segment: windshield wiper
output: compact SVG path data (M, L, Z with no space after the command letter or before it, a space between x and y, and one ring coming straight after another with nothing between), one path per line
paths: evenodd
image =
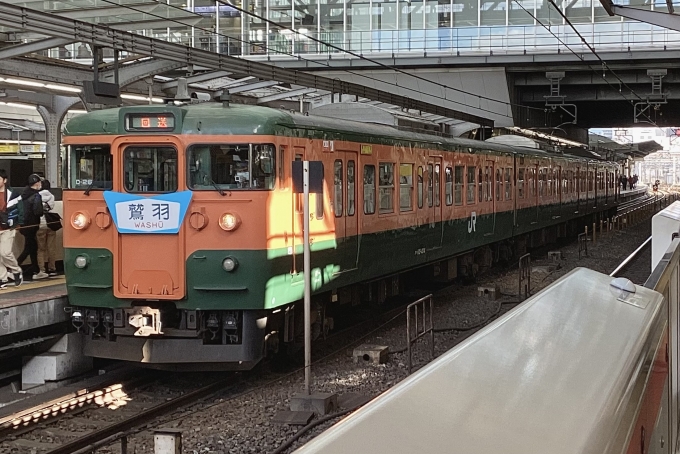
M223 189L221 189L210 177L210 182L212 185L217 191L221 196L225 196L226 194Z

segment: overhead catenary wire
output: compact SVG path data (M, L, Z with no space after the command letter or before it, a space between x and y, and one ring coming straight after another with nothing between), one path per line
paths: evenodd
M189 27L214 35L234 40L238 42L256 46L266 51L270 51L304 61L332 68L329 63L306 59L293 53L280 50L260 43L256 43L209 29L185 23L178 19L170 18L161 15L143 11L130 5L123 5L111 0L101 0L107 3L118 6L122 6L129 10L141 13L170 22ZM505 114L476 105L468 104L462 101L404 86L354 71L347 69L343 69L344 72L373 81L396 87L405 90L456 104L460 106L509 118L513 118L513 114ZM541 108L502 101L476 94L460 89L445 85L379 62L374 62L387 69L394 70L408 76L416 78L465 95L475 97L481 100L492 101L510 107L515 107L530 110L545 111ZM335 47L340 51L373 62L375 61L352 52L300 33L292 29L288 29L297 34L316 41L321 44ZM261 17L224 2L222 3L257 18ZM285 30L286 26L267 19L261 19ZM182 9L174 5L167 6L177 9Z
M300 31L286 25L271 20L237 6L224 0L215 0L219 3L233 8L242 13L250 16L274 26L290 31L298 35L322 45L350 55L354 57L374 64L384 69L391 70L433 85L454 91L483 100L494 102L505 105L538 110L542 109L510 102L506 102L460 89L454 88L447 85L403 70L395 66L389 65L363 55L309 35L301 33ZM319 61L302 59L317 64L322 64Z

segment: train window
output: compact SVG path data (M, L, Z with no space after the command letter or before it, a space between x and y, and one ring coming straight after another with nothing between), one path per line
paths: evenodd
M423 207L423 167L419 165L418 170L417 186L418 207L421 208Z
M445 172L445 202L447 206L453 205L453 171L451 167L446 167Z
M413 164L400 164L399 170L400 190L399 202L400 204L400 212L409 211L413 210Z
M351 160L347 162L347 215L352 217L355 213L355 160Z
M124 186L126 191L134 193L163 192L173 192L177 190L177 151L174 147L162 146L129 146L124 151Z
M553 191L553 179L552 170L550 169L546 169L544 176L544 177L546 181L546 193L548 196L552 195Z
M511 188L511 169L509 168L505 168L505 200L510 200L512 195Z
M517 190L519 199L520 198L524 198L524 188L525 170L524 168L520 168L518 172Z
M434 173L434 198L435 206L438 207L440 206L440 165L436 163Z
M428 188L427 193L427 201L428 207L432 207L433 205L433 165L428 163L427 168L427 183L428 181L427 188Z
M70 178L68 187L71 189L94 190L101 190L112 189L112 158L109 145L74 145L69 147L69 164Z
M455 204L459 206L463 204L463 191L464 179L463 181L464 175L464 166L456 166L455 169L454 181L455 187L455 193L454 200Z
M484 192L485 186L483 182L483 170L481 166L480 167L478 173L478 200L480 203L485 200L484 199Z
M501 200L502 186L502 169L497 168L496 171L496 190L495 188L496 193L495 193L497 201Z
M343 212L343 164L341 160L335 160L334 165L334 196L333 201L334 213L336 217L342 216Z
M279 174L279 185L281 188L285 187L284 181L285 177L284 163L285 161L285 147L281 146L279 150L279 164L278 168Z
M375 213L375 165L364 165L364 214L371 214Z
M193 190L242 190L259 189L272 190L275 185L275 168L276 146L268 144L203 144L199 145L192 145L188 150L188 187Z
M467 196L466 201L467 199L467 204L475 204L475 166L467 166Z
M492 194L493 186L493 168L489 166L485 166L484 178L485 186L484 191L485 189L485 201L493 201L493 192Z
M393 201L394 197L394 163L379 163L379 193L380 213L392 213L394 210L394 205Z
M323 219L324 215L324 202L323 185L321 188L322 193L317 193L315 194L316 208L316 218L319 219Z

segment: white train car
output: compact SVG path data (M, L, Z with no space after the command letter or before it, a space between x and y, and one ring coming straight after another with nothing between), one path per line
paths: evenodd
M669 296L656 291L583 268L573 271L332 427L297 450L296 454L400 454L429 453L466 454L568 454L675 453L677 434L677 387L671 384L669 369L678 370L668 351ZM675 253L675 302L677 307L678 257ZM655 282L669 288L670 279ZM677 319L671 330L677 330Z

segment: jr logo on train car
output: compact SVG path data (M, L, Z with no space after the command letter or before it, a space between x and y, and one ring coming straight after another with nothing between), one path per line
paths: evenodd
M186 191L149 197L143 197L110 191L104 191L104 197L115 224L120 233L159 233L175 234L179 232L179 228L182 223L192 197L192 191Z

